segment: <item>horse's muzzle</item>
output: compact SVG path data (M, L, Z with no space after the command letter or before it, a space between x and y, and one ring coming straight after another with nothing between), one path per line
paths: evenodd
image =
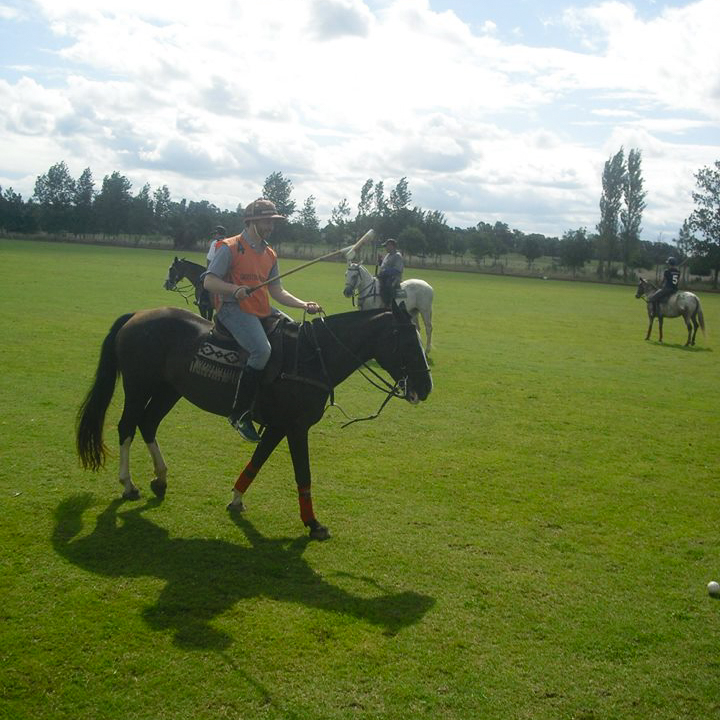
M403 396L405 400L414 405L427 399L433 387L430 373L428 370L426 377L420 383L412 383L406 382Z
M348 298L352 296L352 290L348 288L345 288L343 291L343 295Z

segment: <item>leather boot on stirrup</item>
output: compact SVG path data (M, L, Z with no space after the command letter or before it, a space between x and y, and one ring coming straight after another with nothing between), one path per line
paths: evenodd
M247 441L255 443L259 442L261 438L253 425L250 409L260 382L262 371L246 366L243 371L239 384L235 405L228 419L233 428Z

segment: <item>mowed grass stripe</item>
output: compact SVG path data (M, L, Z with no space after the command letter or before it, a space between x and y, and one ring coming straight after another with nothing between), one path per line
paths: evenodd
M707 598L705 584L720 577L717 534L718 476L717 352L714 346L720 315L718 295L700 294L709 335L684 350L685 331L679 320L666 321L664 345L643 341L647 317L632 288L409 269L435 287L433 371L435 389L428 402L414 408L394 400L377 420L341 430L342 414L332 408L310 434L316 511L334 535L327 544L308 544L303 537L288 451L281 445L248 492L248 514L236 525L223 511L232 483L251 453L223 421L181 401L160 427L159 439L171 472L165 503L118 503L116 430L123 394L119 385L105 427L112 454L107 469L96 476L81 471L74 456L73 417L96 368L100 343L116 316L136 309L185 302L161 287L174 253L1 240L0 256L5 272L2 293L2 527L0 717L27 718L404 718L408 716L459 718L667 718L713 716L720 707L717 658L719 602ZM341 294L344 268L341 263L321 263L286 279L288 290L338 313L352 308ZM373 412L383 398L356 375L338 389L337 401L354 416ZM151 465L139 435L133 447L132 472L147 500ZM300 263L281 260L283 271Z

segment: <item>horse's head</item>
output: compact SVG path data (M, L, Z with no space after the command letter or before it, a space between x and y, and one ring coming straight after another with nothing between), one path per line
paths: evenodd
M648 286L647 282L644 278L640 277L638 283L635 298L638 299L642 297L646 294Z
M353 296L356 291L360 277L360 269L358 264L350 262L345 274L345 286L343 291L343 295L348 298Z
M433 386L430 370L420 336L402 302L399 307L393 300L392 313L392 320L386 336L377 351L376 360L393 378L399 386L403 398L414 404L426 400Z
M178 282L183 278L180 269L180 261L176 256L168 271L168 275L164 283L164 288L170 291L175 290Z

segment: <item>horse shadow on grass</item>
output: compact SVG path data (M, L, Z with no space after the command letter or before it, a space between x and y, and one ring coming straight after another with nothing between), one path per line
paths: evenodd
M210 625L211 621L243 599L263 597L352 616L382 628L385 634L393 635L420 620L434 603L434 599L411 591L388 593L372 598L360 597L333 585L312 569L302 556L310 541L308 537L272 539L264 537L245 517L233 519L250 543L250 547L233 544L227 540L171 538L168 532L143 516L143 511L158 506L162 501L155 499L119 513L124 501L115 499L97 518L95 527L90 534L80 537L83 514L92 503L92 494L79 494L66 499L56 508L52 544L57 553L73 564L89 572L108 577L129 578L152 577L167 581L155 604L143 610L143 618L153 630L174 630L174 642L183 648L221 650L230 647L234 638Z
M713 352L711 347L704 346L690 346L679 343L673 343L661 342L657 340L651 340L650 343L655 346L674 350L678 350L691 353Z

